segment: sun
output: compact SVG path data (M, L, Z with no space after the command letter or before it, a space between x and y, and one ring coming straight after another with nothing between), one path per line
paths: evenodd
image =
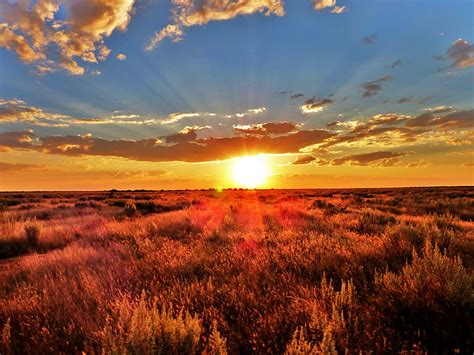
M255 188L264 184L266 180L269 175L268 162L267 157L263 155L258 155L256 156L250 156L242 157L234 159L234 163L232 169L232 178L234 182L243 187L250 188Z

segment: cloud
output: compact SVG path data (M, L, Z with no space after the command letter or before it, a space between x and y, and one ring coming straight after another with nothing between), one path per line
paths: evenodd
M170 38L173 43L177 43L182 41L184 33L182 30L180 25L174 24L170 24L161 30L162 31L157 32L153 35L145 49L149 51L153 50L162 40L166 38Z
M95 138L89 135L79 136L59 136L37 137L31 132L11 132L0 134L0 146L8 149L21 148L51 154L57 154L69 156L109 156L120 157L135 160L159 162L166 161L200 162L227 159L243 155L252 155L264 153L277 154L298 153L301 149L324 142L335 134L326 130L317 129L276 136L240 136L225 138L209 138L195 139L192 133L171 136L167 136L165 145L158 139L152 138L140 140L107 140L100 138Z
M302 97L304 97L304 94L300 93L296 93L298 94L291 95L290 98L292 99L296 99Z
M193 130L188 130L184 132L178 132L178 133L162 137L165 141L167 143L183 143L192 142L196 140L197 139L197 135L195 131Z
M19 59L26 63L31 63L35 61L40 60L45 58L45 54L43 53L36 52L25 37L12 31L6 23L0 23L0 46L9 50L15 52Z
M335 6L331 11L331 13L336 14L341 14L347 12L347 7L345 6Z
M389 68L393 69L399 66L402 66L403 64L403 62L399 59L398 59L392 63L389 67Z
M120 53L115 57L120 61L124 61L128 58L127 57L125 54L121 53Z
M282 0L202 0L198 1L194 0L171 0L174 7L172 10L173 18L173 23L167 26L153 35L146 47L147 51L155 48L157 44L166 38L170 38L173 42L177 42L181 41L184 33L184 28L194 26L201 26L213 21L223 21L232 19L239 16L250 15L256 13L263 13L268 16L270 15L283 16L285 12Z
M401 97L400 99L395 102L398 104L400 104L408 102L412 102L413 100L413 98L407 97Z
M313 98L306 100L304 104L300 106L300 111L304 114L314 113L323 111L325 107L326 106L334 102L332 99L327 98L323 99L320 99L316 100L313 96Z
M399 152L381 151L369 153L345 156L341 158L335 159L332 162L333 165L341 165L347 163L358 166L376 165L387 166L392 166L398 163L399 161L398 157L406 155L406 153Z
M337 6L336 4L336 0L313 0L313 8L318 11L321 11L327 8L332 8L331 13L339 14L343 13L347 10L345 6Z
M343 122L335 121L328 123L327 127L335 130L338 134L319 146L316 150L320 152L332 146L341 144L353 147L358 146L362 147L379 145L394 146L420 144L424 142L441 142L447 145L469 144L472 140L469 135L474 124L474 110L452 111L452 107L439 106L424 112L417 116L393 113L377 114L365 121L355 120Z
M237 133L243 134L258 135L276 135L289 133L297 131L301 126L301 125L292 122L288 122L270 122L262 124L246 125L237 125L233 126Z
M33 140L36 137L32 131L14 131L12 132L8 132L0 133L0 151L7 151L11 149L31 149Z
M104 45L104 39L108 37L115 31L125 31L128 25L135 0L39 0L34 2L28 1L0 1L0 16L4 22L0 24L0 46L16 53L19 59L28 64L35 63L39 73L43 75L60 69L64 69L73 75L84 75L85 69L78 61L96 63L100 60L105 60L111 51ZM61 21L55 19L65 13L67 18Z
M422 159L414 162L409 163L407 166L413 168L424 167L432 164L428 161Z
M192 113L173 113L161 118L160 121L161 125L173 124L178 122L184 119L192 118L207 117L213 117L218 115L216 113L208 112L196 112ZM242 118L251 115L257 115L266 111L266 107L261 107L257 108L250 108L243 112L230 114L221 115L226 118Z
M317 159L311 155L302 155L304 156L299 156L296 161L295 161L291 164L298 165L303 165L308 164Z
M438 110L429 111L407 121L406 127L428 127L451 128L470 128L474 127L474 109L462 111L453 112L443 116L440 116L440 113L444 113L450 110L442 108Z
M247 109L246 111L238 113L232 114L227 114L223 116L226 118L242 118L248 116L261 114L267 110L266 107L258 107L260 108L255 108Z
M4 99L0 99L0 122L14 122L27 121L31 123L38 123L38 119L46 119L51 120L60 119L68 117L64 115L45 112L40 108L32 106L27 105L23 100L14 99L8 100Z
M447 53L447 57L453 61L452 66L460 68L464 68L469 67L474 65L474 45L462 39L458 39L448 48Z
M195 125L193 126L187 126L182 129L178 133L166 136L160 137L164 139L166 143L184 143L196 141L197 137L197 133L195 132L207 129L211 129L211 126L199 126Z
M365 97L373 96L378 94L382 89L382 83L388 81L392 80L392 76L382 76L376 80L362 83L361 86L362 87L364 91L362 96Z
M377 38L377 34L375 33L369 36L366 36L362 38L362 42L368 45L371 45L376 43Z
M10 163L0 162L0 171L3 173L11 173L27 171L43 170L45 167L41 165L25 164L18 163L12 164Z

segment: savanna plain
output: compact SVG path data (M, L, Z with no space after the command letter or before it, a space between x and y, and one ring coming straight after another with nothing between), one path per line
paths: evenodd
M303 190L143 191L67 192L14 192L0 194L0 354L76 353L97 354L222 354L404 353L471 353L474 349L474 188L470 187L442 188Z

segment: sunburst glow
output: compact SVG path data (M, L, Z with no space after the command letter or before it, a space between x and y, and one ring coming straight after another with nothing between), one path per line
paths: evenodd
M235 160L232 169L232 180L240 186L248 188L255 188L263 185L270 174L268 166L268 160L266 156L262 155L256 156L249 156L237 158Z

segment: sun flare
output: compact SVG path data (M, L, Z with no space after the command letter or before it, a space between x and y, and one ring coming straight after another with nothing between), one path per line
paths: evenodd
M243 187L250 188L255 188L262 185L266 182L267 177L269 176L268 161L267 157L263 155L259 155L257 156L249 156L237 158L234 161L232 169L232 178L234 182Z

